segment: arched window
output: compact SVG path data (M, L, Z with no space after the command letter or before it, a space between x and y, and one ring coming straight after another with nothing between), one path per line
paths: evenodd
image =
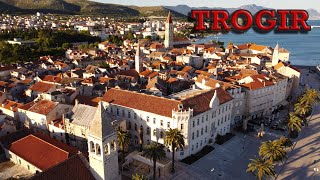
M134 129L135 127L135 131L137 131L137 125L136 123Z
M207 133L207 124L205 127L205 133Z
M107 143L104 147L104 151L105 155L109 154L109 147Z
M194 131L192 134L192 141L194 138Z
M161 130L160 134L160 138L163 138L163 132Z
M131 129L132 127L131 126L131 122L129 122L128 125L128 129L132 130Z
M111 142L111 150L115 150L115 141L113 139Z
M94 144L91 140L90 142L90 152L95 152L95 149Z
M197 130L197 137L199 137L199 130Z
M201 135L203 135L203 128L201 128Z
M99 144L96 144L96 155L101 155L101 149Z

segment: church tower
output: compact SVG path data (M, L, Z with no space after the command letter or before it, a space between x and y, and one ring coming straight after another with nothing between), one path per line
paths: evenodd
M272 66L276 66L274 65L278 64L279 58L279 47L278 42L276 46L274 49L272 59Z
M169 13L166 21L165 28L165 38L164 42L165 48L171 49L172 47L173 49L173 36L174 38L173 26L172 19L170 11Z
M98 180L116 180L120 179L119 173L118 160L117 137L116 132L114 128L111 123L111 119L108 115L106 109L102 103L102 101L100 101L90 128L88 137L89 157L90 170L94 176Z
M139 73L143 71L143 64L141 54L140 55L141 51L139 42L138 41L138 46L136 51L135 60L135 70Z

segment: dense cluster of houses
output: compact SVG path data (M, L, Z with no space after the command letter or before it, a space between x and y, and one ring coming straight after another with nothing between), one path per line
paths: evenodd
M164 144L165 132L170 128L178 128L185 137L185 148L179 150L175 158L180 160L198 152L205 146L214 142L217 135L226 135L233 126L264 116L272 115L273 111L286 104L288 99L296 91L300 81L300 70L289 64L289 51L278 46L272 47L250 43L237 45L232 43L224 47L215 44L191 44L187 41L178 41L174 35L174 25L170 13L165 24L165 43L146 40L135 41L127 39L121 47L105 41L99 44L98 48L86 51L75 49L66 50L66 57L56 57L46 56L32 62L0 67L0 136L6 137L7 142L2 145L6 151L7 157L16 163L24 166L37 175L32 178L49 176L52 168L63 168L69 163L77 163L87 178L106 179L117 179L119 174L115 127L119 127L130 132L132 138L131 145L139 147L140 142L148 144L154 141ZM37 133L20 133L21 129L27 129ZM24 152L18 149L24 146L28 146ZM34 151L44 156L33 156ZM167 149L167 157L171 156L170 149ZM47 147L54 155L47 154ZM16 138L7 138L14 133ZM48 161L40 165L37 161ZM58 158L53 163L51 158ZM155 28L161 28L159 24ZM32 142L33 146L28 145Z

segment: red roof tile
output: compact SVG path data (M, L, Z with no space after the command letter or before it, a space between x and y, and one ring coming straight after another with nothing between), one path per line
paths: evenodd
M26 110L40 114L46 115L52 111L58 104L58 102L55 102L47 100L42 100L35 102L31 102L24 105L19 108L22 109Z
M72 155L74 155L77 151L77 149L55 140L43 134L38 133L33 135L29 135L21 139L14 142L9 146L9 150L33 165L42 170L46 170L68 159Z
M56 86L53 84L42 82L38 82L34 84L34 85L29 88L30 90L38 92L46 92L50 90L52 88Z

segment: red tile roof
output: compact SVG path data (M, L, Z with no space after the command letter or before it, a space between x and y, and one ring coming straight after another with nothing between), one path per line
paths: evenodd
M63 162L43 172L34 175L34 176L28 179L33 180L55 180L59 179L76 180L93 180L95 179L90 170L89 171L88 163L82 154L78 154L76 155L75 155Z
M14 112L17 111L18 108L22 106L22 104L12 101L8 100L6 100L2 103L2 107L9 110L14 111Z
M30 89L30 90L38 92L46 92L53 88L54 87L56 86L53 84L42 82L38 82L36 83L28 89Z
M29 135L12 143L9 147L10 151L32 164L41 170L46 170L66 160L73 155L77 153L77 149L42 134L38 133L33 135Z
M57 76L48 75L44 77L43 81L49 82L58 83L60 82L62 78Z
M24 105L19 108L22 109L26 110L40 114L46 115L52 111L58 104L58 102L55 102L47 100L42 100L35 102L31 102Z
M215 90L217 90L217 95L221 105L233 99L229 93L219 87L218 89L211 90L207 91L203 91L203 93L181 100L177 100L159 97L145 94L128 91L117 89L111 89L106 92L102 100L110 103L118 105L135 109L141 110L168 117L172 117L172 110L178 110L180 104L182 104L185 109L192 108L194 111L194 115L202 113L210 109L209 105L212 98L214 94Z

